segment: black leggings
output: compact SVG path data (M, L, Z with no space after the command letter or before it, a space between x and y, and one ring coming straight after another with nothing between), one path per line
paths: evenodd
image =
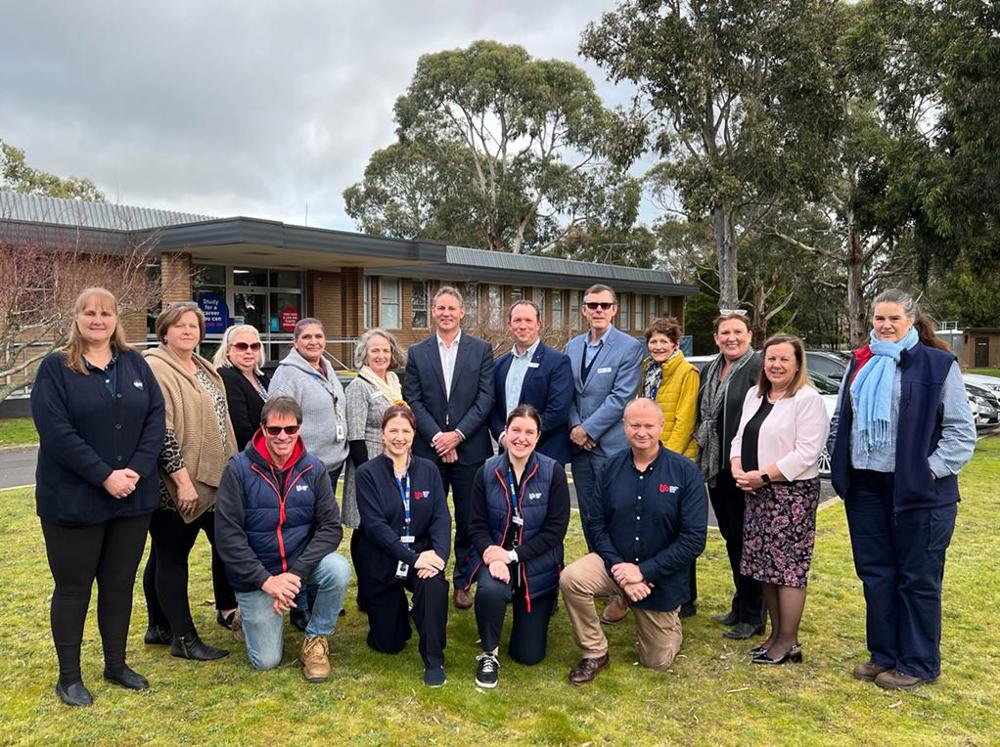
M726 545L735 590L731 610L735 612L739 623L748 623L757 626L764 622L765 612L760 582L739 573L743 547L743 530L745 507L745 494L736 484L730 470L719 471L716 480L716 486L709 491L711 503L716 515L718 526Z
M508 649L509 654L514 661L527 665L538 664L545 656L549 623L554 611L558 590L533 598L529 613L523 588L515 588L492 577L484 563L477 576L477 591L475 597L475 614L483 651L491 651L498 647L508 603L512 602L513 612L513 624Z
M84 625L94 581L98 584L97 618L103 647L106 672L120 672L125 665L126 646L137 568L143 552L150 514L136 517L114 519L97 525L68 527L41 521L49 565L55 584L50 613L51 627L59 664L59 680L65 686L81 681L80 656Z
M236 609L237 605L234 592L226 577L223 563L215 548L214 539L214 512L208 510L191 523L185 523L176 511L161 509L154 512L150 528L152 547L143 576L143 584L150 626L159 626L170 630L172 636L191 636L195 631L188 596L188 559L200 529L204 531L211 545L213 590L216 610Z

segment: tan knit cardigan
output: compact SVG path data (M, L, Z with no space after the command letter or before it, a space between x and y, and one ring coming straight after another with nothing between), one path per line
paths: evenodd
M180 361L165 345L142 352L159 383L165 401L166 427L174 433L181 450L181 455L198 495L198 504L193 515L180 515L189 524L213 505L223 470L231 456L236 453L236 440L228 414L226 416L226 445L224 449L212 398L197 381L194 375L187 372ZM209 361L195 354L194 361L216 385L224 398L225 388L221 378ZM160 476L172 500L176 498L176 485L161 467Z

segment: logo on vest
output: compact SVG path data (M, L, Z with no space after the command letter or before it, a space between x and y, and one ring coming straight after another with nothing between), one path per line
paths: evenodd
M659 493L676 493L678 489L678 486L673 486L666 484L659 484Z
M429 497L429 491L413 491L413 496L414 500L419 500L425 497Z
M308 485L301 484L297 484L295 487L297 492L302 492L310 490Z
M541 498L542 492L529 492L527 496L529 501L537 500Z

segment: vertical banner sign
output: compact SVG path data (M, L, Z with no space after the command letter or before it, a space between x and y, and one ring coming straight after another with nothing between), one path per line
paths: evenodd
M206 334L222 334L229 325L229 310L225 298L216 292L200 294L197 302L205 316L206 328Z

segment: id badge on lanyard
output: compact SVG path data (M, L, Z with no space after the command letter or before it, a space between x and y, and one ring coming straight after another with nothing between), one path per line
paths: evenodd
M396 483L400 493L404 511L404 530L400 537L400 541L408 547L415 542L415 537L411 534L410 483L408 472L403 479L397 478Z
M515 483L512 470L508 469L508 475L513 511L512 523L516 526L520 527L524 525L524 521L520 511L520 499L515 487Z

